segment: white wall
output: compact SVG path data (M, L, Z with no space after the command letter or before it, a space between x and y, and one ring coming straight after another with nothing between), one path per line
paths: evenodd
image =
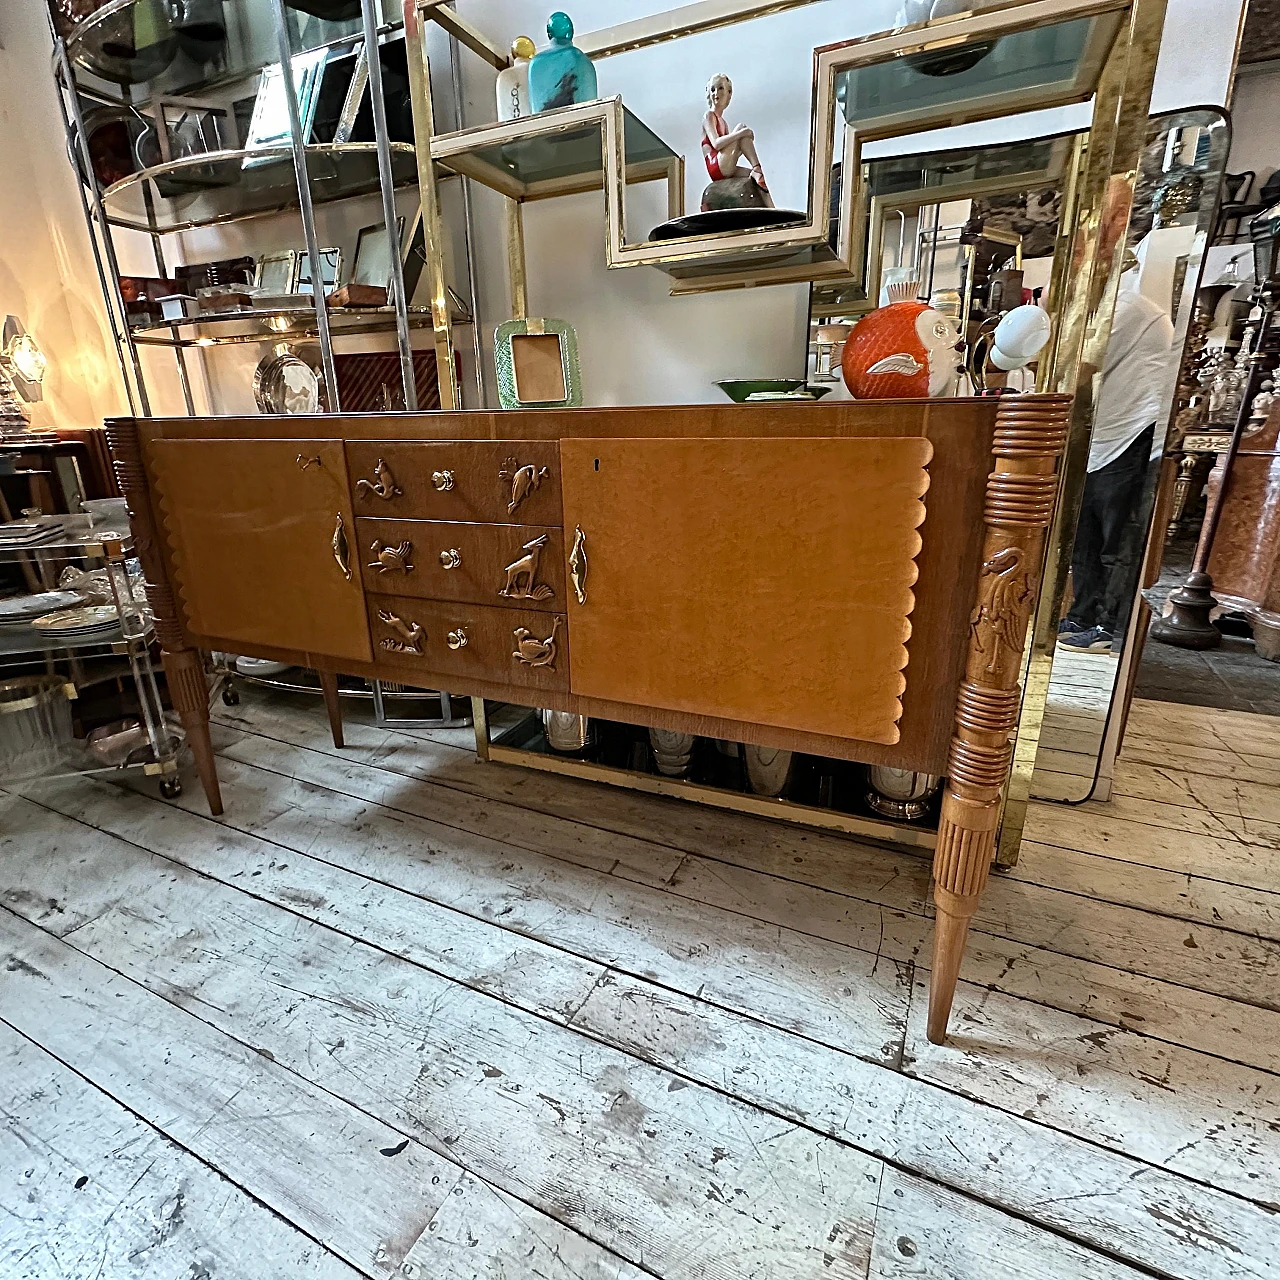
M0 14L0 207L0 313L17 314L50 360L44 383L44 400L30 407L34 426L79 426L99 424L104 416L125 411L126 404L73 174L69 164L50 71L51 48L44 5L33 0L11 0Z

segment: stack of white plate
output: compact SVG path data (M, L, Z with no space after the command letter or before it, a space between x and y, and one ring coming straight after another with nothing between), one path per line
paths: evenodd
M114 605L80 607L47 614L34 620L31 625L52 641L73 641L80 643L113 638L120 633L120 624L118 611Z
M0 600L0 628L20 628L29 626L38 618L68 609L80 603L80 595L71 591L50 591Z
M24 548L38 545L59 539L63 536L63 527L61 522L46 523L42 521L18 521L0 525L0 549Z

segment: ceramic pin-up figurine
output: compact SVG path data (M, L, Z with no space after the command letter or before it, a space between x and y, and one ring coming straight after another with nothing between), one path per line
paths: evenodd
M843 349L842 370L848 390L857 399L942 396L951 394L957 375L959 324L930 306L915 299L916 281L907 281L890 287L890 304L868 314L854 328Z
M774 207L756 149L753 130L741 124L730 130L725 123L724 114L732 98L732 83L727 75L717 74L708 82L706 93L708 109L703 118L702 148L708 172L713 183L731 179L742 181L749 178L753 181L762 199L748 199L741 202ZM704 207L707 202L708 191L704 196ZM739 164L740 159L747 161L745 166Z
M511 47L511 65L499 72L496 83L498 120L503 121L523 117L532 113L529 98L529 74L530 60L535 56L535 46L528 36L521 35L514 40Z
M548 19L547 32L551 44L533 56L529 66L529 93L532 112L594 100L598 96L596 72L590 59L572 43L574 31L572 21L566 13L557 11Z

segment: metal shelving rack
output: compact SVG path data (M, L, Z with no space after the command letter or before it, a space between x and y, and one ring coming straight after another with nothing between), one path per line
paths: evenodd
M108 635L60 639L31 625L0 628L0 663L12 672L37 670L62 677L76 696L97 683L127 677L132 679L146 736L146 758L118 764L103 763L86 748L68 748L56 769L5 775L0 781L7 783L92 774L119 775L133 771L159 778L161 794L172 799L182 792L177 773L185 739L181 731L166 720L151 655L155 635L150 612L135 590L129 569L134 557L133 541L114 532L94 532L87 517L45 517L43 524L62 528L62 536L30 547L0 549L0 563L20 563L43 589L52 589L62 568L104 569L119 619L118 631Z
M159 80L143 85L112 84L92 72L88 50L109 24L126 16L142 0L109 0L63 36L53 27L53 68L68 148L78 171L80 196L126 394L133 414L151 416L152 402L139 349L166 348L172 352L187 414L195 414L189 353L223 345L318 339L330 411L341 411L333 353L335 336L395 334L406 407L418 409L410 331L437 323L431 307L411 307L405 295L401 255L391 254L388 306L349 312L328 307L322 289L313 290L313 306L216 313L174 322L130 324L120 283L118 232L140 233L149 239L158 275L166 277L173 254L167 240L176 233L295 210L299 212L312 281L322 279L315 205L380 193L384 225L396 227L395 190L417 185L414 146L390 140L383 95L381 58L367 59L374 142L314 143L304 139L293 82L291 58L306 49L326 48L336 55L403 39L404 21L383 19L379 0L362 0L360 30L346 30L306 44L295 33L297 13L288 0L223 0L227 6L242 6L247 27L258 22L256 56L234 59L193 84L165 85ZM168 160L130 174L104 188L94 172L85 125L87 103L161 114L164 101L252 82L269 65L280 65L290 111L289 145L249 152L232 148ZM473 309L446 289L447 324L470 324ZM161 188L194 176L209 180L206 189L165 195ZM455 382L454 371L441 368L441 382Z

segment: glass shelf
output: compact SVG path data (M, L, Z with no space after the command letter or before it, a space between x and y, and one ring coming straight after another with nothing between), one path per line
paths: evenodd
M442 169L468 176L513 198L524 200L596 190L605 182L605 135L611 130L620 134L626 182L638 182L668 178L682 158L618 99L602 99L434 137L431 142L432 155Z
M836 97L846 121L858 131L879 133L995 114L1048 103L1085 100L1093 90L1102 63L1113 41L1123 15L1116 12L1068 19L948 48L944 42L934 49L887 58L837 73Z
M228 311L184 320L155 322L130 327L138 345L176 347L203 347L288 341L316 337L315 308L307 306L272 310ZM395 330L395 309L389 306L354 309L329 309L330 332L334 337L391 332ZM431 328L433 321L430 307L415 306L407 309L410 328ZM456 326L470 325L472 317L461 309L451 313L451 323Z
M114 544L120 547L122 558L130 558L134 554L131 534L126 521L123 525L113 521L111 525L101 524L95 528L87 515L42 517L39 523L58 526L62 533L56 538L26 546L0 547L0 562L11 562L48 556L63 559L76 557L105 558L107 544Z
M191 22L174 24L170 7L161 0L109 0L67 32L67 51L78 81L100 97L145 109L158 97L214 94L257 75L265 66L279 62L279 46L269 7L258 0L210 0L194 7ZM362 41L362 23L358 10L353 17L336 21L316 16L285 0L291 48L295 54L325 47L338 56ZM403 24L384 11L379 27L380 36L403 29ZM326 8L320 2L306 7Z
M53 656L99 650L109 653L127 655L131 645L149 645L155 634L149 627L143 635L127 639L118 625L114 631L101 636L60 638L50 633L29 626L15 627L0 628L0 660L40 653Z
M147 232L167 233L220 224L297 207L297 190L291 150L287 147L247 151L221 151L176 160L129 175L103 192L108 220L119 226ZM379 191L376 147L371 143L312 144L306 148L313 203L319 204ZM392 143L393 176L396 187L417 184L415 149L408 143Z

